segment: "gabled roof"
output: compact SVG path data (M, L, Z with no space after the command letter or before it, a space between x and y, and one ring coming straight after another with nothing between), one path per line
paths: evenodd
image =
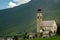
M42 26L45 27L47 26L48 27L54 26L53 25L55 22L55 20L49 20L47 21L42 21Z

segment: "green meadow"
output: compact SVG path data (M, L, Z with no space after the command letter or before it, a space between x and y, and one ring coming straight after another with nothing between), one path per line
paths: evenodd
M29 39L25 39L28 40L60 40L60 36L53 36L55 37L43 38L39 38ZM18 39L21 40L25 40L23 39Z
M60 37L52 37L48 38L42 38L30 39L33 40L60 40Z

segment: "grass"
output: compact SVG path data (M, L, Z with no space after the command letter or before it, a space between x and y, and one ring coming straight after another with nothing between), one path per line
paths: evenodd
M60 36L53 36L55 37L44 38L40 38L30 39L26 39L29 40L60 40ZM19 40L23 40L25 39L21 39Z
M30 40L60 40L60 36L56 36L54 37L45 38L41 38L29 39ZM22 40L24 39L19 39Z
M46 38L41 38L29 39L32 40L60 40L60 39L59 35L58 37L54 37Z

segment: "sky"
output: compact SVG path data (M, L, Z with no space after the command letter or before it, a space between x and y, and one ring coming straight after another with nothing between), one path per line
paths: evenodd
M24 4L25 4L31 1L32 0L0 0L0 10L3 9L10 8L14 8L12 7L18 6Z

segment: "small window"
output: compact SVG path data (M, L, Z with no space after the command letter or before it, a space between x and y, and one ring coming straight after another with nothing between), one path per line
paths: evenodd
M41 15L40 18L42 18Z
M39 18L39 17L40 16L36 17Z

